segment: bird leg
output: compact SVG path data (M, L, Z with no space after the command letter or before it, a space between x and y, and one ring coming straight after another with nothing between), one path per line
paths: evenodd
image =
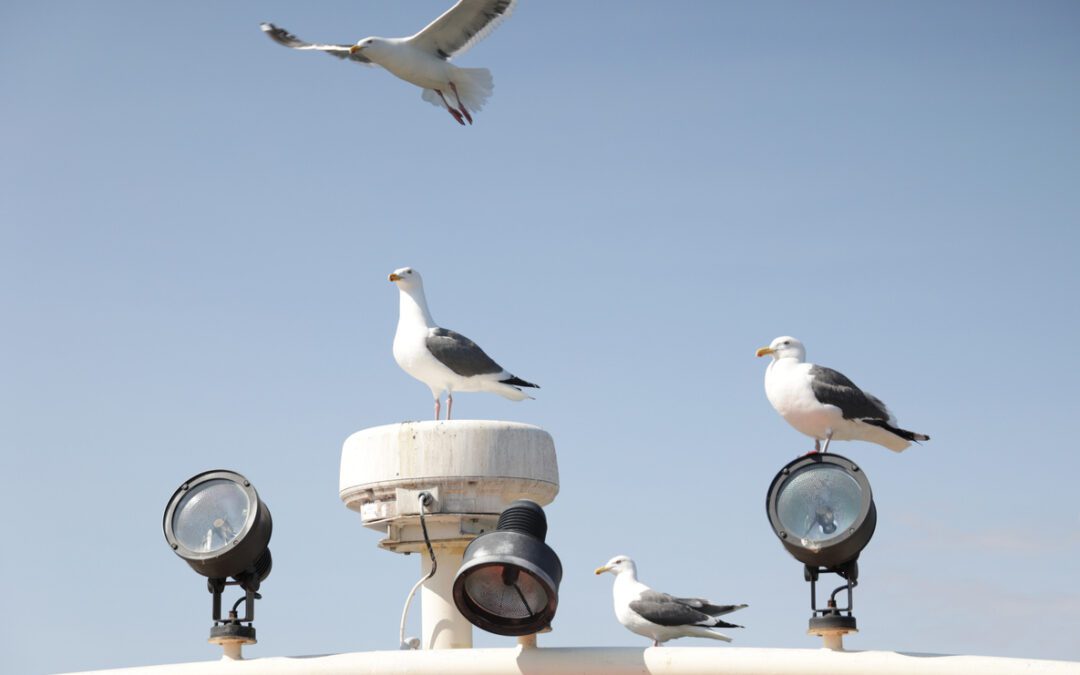
M448 391L447 400L447 413L446 420L450 420L451 418L453 398L452 397L452 392Z
M827 453L830 442L833 435L833 429L826 429L826 437L824 446L822 450L821 449L822 454Z
M454 108L449 104L441 90L436 89L435 91L439 96L449 113L454 117L457 122L463 126L466 124L460 112Z
M453 92L458 105L458 109L464 116L471 126L473 123L472 116L462 102L455 83L450 81L450 87Z
M434 401L435 420L438 421L440 418L441 405L440 398L436 397Z
M806 453L806 455L815 454L821 452L821 444L820 439L814 438L815 442L814 449Z

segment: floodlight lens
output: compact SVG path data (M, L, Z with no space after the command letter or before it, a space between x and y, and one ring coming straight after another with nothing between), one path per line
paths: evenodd
M856 464L841 455L817 453L797 458L783 467L771 483L766 498L766 511L774 532L791 555L808 566L831 570L855 561L872 536L876 526L876 510L869 481Z
M496 530L480 535L467 546L453 585L453 598L458 609L467 620L486 631L506 636L521 636L535 633L549 626L558 605L558 589L562 574L562 567L557 555L544 541L547 530L546 516L538 504L528 500L517 500L507 507L500 516Z
M172 528L177 540L190 551L208 553L225 548L243 532L251 506L249 497L243 488L234 481L222 479L214 479L193 487L178 503L173 515Z
M828 465L819 465L802 470L790 477L780 489L777 504L777 515L784 529L807 542L820 543L844 534L852 527L861 514L863 502L863 492L858 482L849 474L837 467Z
M494 564L475 569L466 579L464 584L466 593L479 610L509 620L522 620L531 618L547 607L549 597L545 587L531 575L515 567Z
M258 585L270 572L272 562L268 546L272 532L272 518L269 510L249 481L236 472L218 469L201 473L184 482L168 501L162 520L164 537L173 551L199 573L211 579L225 579L231 576L247 590L258 591Z

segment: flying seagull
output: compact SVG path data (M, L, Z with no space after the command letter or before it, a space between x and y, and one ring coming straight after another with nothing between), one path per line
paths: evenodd
M876 443L896 452L902 452L913 441L927 441L929 436L897 427L895 418L880 399L862 390L843 374L829 368L805 362L805 349L802 343L793 337L777 337L769 346L757 349L756 356L772 355L765 377L765 387L767 398L780 415L797 430L815 439L814 452L827 451L830 440L862 440Z
M454 331L437 326L433 320L427 305L421 276L416 270L406 267L394 271L388 278L400 288L399 319L393 344L394 358L401 368L430 388L434 398L435 419L439 420L441 407L440 399L443 391L447 392L447 421L452 417L452 391L488 391L516 401L532 398L523 392L520 387L540 388L535 384L520 379L504 369L492 359L472 340Z
M732 638L711 628L740 628L743 627L723 621L719 617L749 606L745 604L731 605L715 605L706 600L697 598L678 598L653 590L637 580L636 564L626 555L618 555L594 571L596 575L611 571L616 576L613 591L615 613L620 623L633 632L653 639L653 646L660 646L666 641L682 637L703 637L731 642Z
M493 91L493 80L489 70L482 68L459 68L449 62L451 58L462 54L489 34L513 10L516 0L459 0L455 5L415 35L401 38L366 37L353 45L307 43L271 23L263 23L259 26L275 42L294 49L323 51L340 59L348 59L365 65L382 67L401 79L421 87L423 100L446 109L460 125L474 123L470 111L479 111Z

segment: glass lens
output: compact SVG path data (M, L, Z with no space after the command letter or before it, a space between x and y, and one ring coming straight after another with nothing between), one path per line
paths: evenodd
M248 496L241 486L229 480L215 478L191 489L183 496L174 512L172 523L172 529L178 541L189 550L197 552L212 552L223 548L234 540L244 528L250 507Z
M777 514L781 524L786 531L802 539L804 543L820 543L845 534L859 516L862 504L862 492L857 481L841 469L827 465L817 465L800 471L788 479L781 488L777 502Z
M465 594L484 612L499 618L523 620L538 614L546 608L549 597L543 586L532 575L516 567L495 564L477 568L470 573L465 581Z

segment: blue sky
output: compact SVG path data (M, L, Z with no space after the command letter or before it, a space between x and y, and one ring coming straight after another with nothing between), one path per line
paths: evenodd
M735 646L807 647L808 592L800 568L771 535L762 504L771 477L809 443L779 419L765 399L756 348L785 333L805 341L809 359L841 370L892 405L902 424L934 438L899 455L860 442L833 446L861 463L875 488L879 529L862 557L853 648L1080 659L1075 571L1080 542L1075 435L1080 234L1080 8L1074 3L578 3L529 1L459 64L493 69L496 94L468 129L420 99L419 90L384 73L273 45L257 27L270 20L309 40L342 42L412 33L450 2L251 3L7 2L0 11L0 242L0 470L0 522L11 535L0 556L0 647L14 672L46 672L218 658L206 639L210 600L203 583L164 544L160 512L180 481L207 468L228 467L248 475L274 513L274 568L258 610L256 656L395 649L398 613L420 564L385 552L336 495L340 443L358 428L430 416L429 392L397 369L390 352L398 301L386 273L406 264L423 271L435 320L473 338L517 375L543 385L534 402L460 395L458 416L537 423L556 438L562 491L549 510L549 540L565 566L559 613L545 646L647 644L621 628L610 609L611 579L591 572L617 552L636 557L643 581L663 590L749 604ZM509 646L513 641L476 632L478 646Z

